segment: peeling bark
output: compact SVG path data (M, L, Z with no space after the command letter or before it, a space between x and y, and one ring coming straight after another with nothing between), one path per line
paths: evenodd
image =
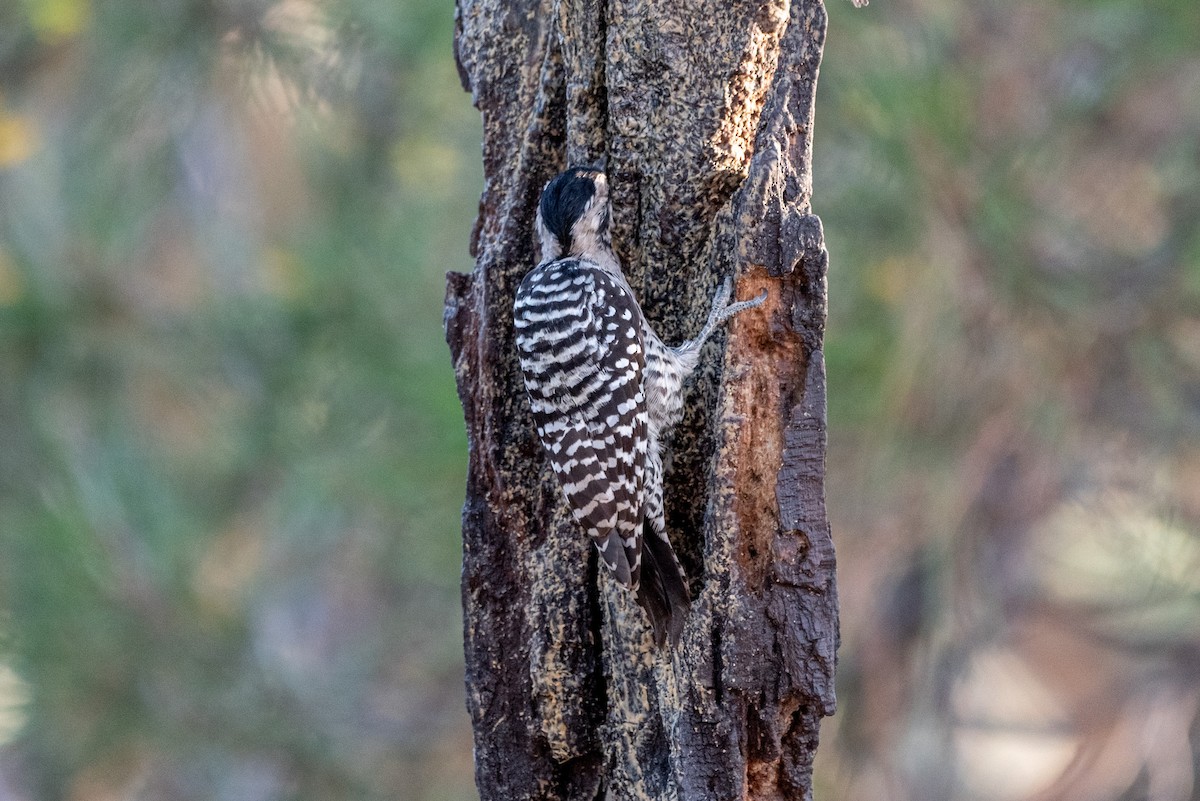
M458 0L455 50L464 84L484 118L485 187L473 239L474 273L448 276L445 322L469 436L470 456L464 522L463 587L468 706L475 730L477 784L484 799L808 799L820 718L834 711L833 677L838 635L833 549L824 504L825 388L823 356L826 257L820 223L810 206L813 100L826 16L820 0L691 6L610 0ZM739 317L706 350L688 390L688 412L671 441L667 480L668 525L696 598L677 649L656 650L634 598L599 573L594 551L572 520L537 442L514 355L511 308L516 286L536 260L531 226L541 185L568 163L603 164L609 175L614 209L614 243L647 315L667 341L681 341L697 332L720 277L737 274L739 298L770 290L765 306Z

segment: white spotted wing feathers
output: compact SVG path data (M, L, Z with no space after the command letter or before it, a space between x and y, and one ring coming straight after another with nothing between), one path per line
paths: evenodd
M643 380L646 353L640 308L621 281L587 260L565 259L538 266L526 276L517 293L514 308L516 344L537 430L574 516L595 543L604 561L623 586L638 587L645 498L644 484L647 455L647 419Z

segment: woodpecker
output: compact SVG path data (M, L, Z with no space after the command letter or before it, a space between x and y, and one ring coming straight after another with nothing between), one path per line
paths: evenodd
M676 347L667 347L644 316L610 243L611 214L606 176L597 169L574 166L551 180L541 193L536 222L542 261L524 277L514 300L514 322L518 354L537 432L575 519L593 541L616 582L633 591L648 616L656 643L676 642L691 600L685 577L666 533L663 499L663 439L683 414L683 383L697 367L701 346L716 328L737 313L763 303L766 292L751 300L731 303L732 281L726 280L717 291L706 323L696 337Z

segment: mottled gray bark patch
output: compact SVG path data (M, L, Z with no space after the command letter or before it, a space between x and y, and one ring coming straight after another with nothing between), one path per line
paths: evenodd
M833 549L824 504L825 396L823 346L826 258L819 219L811 211L812 104L826 21L820 1L685 6L619 0L458 0L455 52L463 82L483 115L485 186L473 239L474 273L448 276L446 328L467 425L470 455L463 528L466 685L476 744L476 780L484 799L808 799L819 721L834 710L833 679L838 633ZM516 286L533 263L532 214L541 185L568 162L604 165L612 187L615 245L648 316L670 342L696 334L720 277L736 273L742 298L766 288L771 297L761 309L739 316L706 352L688 391L688 412L671 442L667 484L669 527L697 596L678 648L654 649L639 607L601 572L585 538L575 530L534 435L512 345L511 305Z

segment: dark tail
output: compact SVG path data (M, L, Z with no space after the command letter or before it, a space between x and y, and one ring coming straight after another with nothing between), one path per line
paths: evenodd
M657 534L648 522L644 524L642 542L641 576L636 598L649 617L655 642L660 647L669 639L671 646L676 644L682 631L683 623L690 606L691 598L687 583L679 563L669 543Z

